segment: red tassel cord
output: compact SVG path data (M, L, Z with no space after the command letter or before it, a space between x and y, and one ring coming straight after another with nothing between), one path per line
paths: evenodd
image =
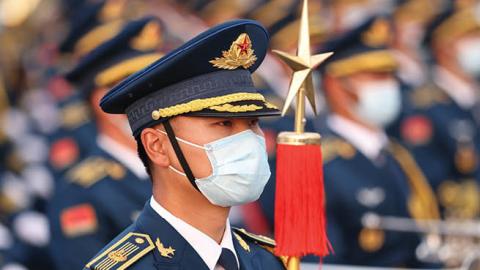
M311 254L323 257L329 254L332 249L328 240L326 232L325 199L323 180L322 157L320 145L298 145L278 144L277 149L277 169L275 211L275 237L277 245L275 251L277 255L301 257L306 255Z

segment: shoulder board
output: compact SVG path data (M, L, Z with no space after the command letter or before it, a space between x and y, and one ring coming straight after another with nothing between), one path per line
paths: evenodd
M349 159L353 157L356 153L356 149L349 143L342 139L337 137L325 137L327 138L322 138L321 143L322 148L323 162L326 163L338 157L345 159Z
M155 249L155 246L149 235L134 232L130 232L102 252L88 263L84 268L93 270L100 269L105 270L126 269L148 253Z
M271 247L275 247L276 244L274 240L268 237L260 235L257 235L246 231L245 229L241 228L233 228L234 232L248 240L256 243L261 245L265 245Z
M249 251L250 251L248 244L245 243L243 239L244 238L257 244L275 256L282 262L283 266L287 269L288 256L279 256L275 255L274 250L274 249L276 245L276 241L268 237L251 233L242 228L233 228L234 234L240 242L240 245L245 249Z
M84 102L79 101L67 105L61 109L61 113L62 117L61 122L63 127L70 129L73 129L77 127L90 120L90 111L88 107Z
M67 177L70 182L75 183L83 187L87 188L91 186L101 180L105 178L109 177L115 180L120 180L124 177L126 173L126 169L116 161L110 160L100 157L95 156L88 158L68 171L67 173Z
M410 94L410 100L415 107L423 109L428 108L437 104L442 104L448 103L449 99L447 95L439 88L436 85L430 84L413 90Z

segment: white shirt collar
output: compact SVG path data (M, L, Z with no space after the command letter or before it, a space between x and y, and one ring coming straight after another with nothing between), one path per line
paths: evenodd
M471 85L463 81L455 75L446 69L439 66L434 67L434 73L433 78L436 84L448 95L461 107L467 109L473 107L477 99L477 90Z
M327 124L332 130L345 139L350 143L364 155L371 160L377 158L381 151L388 143L388 139L384 132L380 131L376 132L360 125L346 118L336 114L328 115Z
M124 165L140 179L147 179L148 177L146 170L141 161L135 153L131 150L115 141L106 135L101 134L97 136L97 143L100 148L109 154Z
M237 261L237 265L239 266L239 261L234 247L230 225L228 219L226 223L226 228L221 243L219 244L207 235L184 221L176 217L158 203L152 196L150 200L150 206L176 230L194 249L206 264L210 270L214 270L220 257L223 248L226 248L232 251Z

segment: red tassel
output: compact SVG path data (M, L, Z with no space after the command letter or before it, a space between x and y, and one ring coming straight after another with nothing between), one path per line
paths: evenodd
M301 257L306 255L311 254L323 257L330 253L331 247L326 234L325 199L323 180L322 155L320 145L299 145L277 144L277 169L275 209L275 237L277 245L275 251L277 255Z

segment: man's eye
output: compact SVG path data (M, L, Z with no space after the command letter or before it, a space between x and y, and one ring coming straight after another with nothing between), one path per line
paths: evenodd
M259 121L258 119L252 119L250 122L250 126L254 126L258 125Z
M223 126L231 127L232 125L232 121L228 120L224 120L226 121L221 121L217 123L218 125Z

